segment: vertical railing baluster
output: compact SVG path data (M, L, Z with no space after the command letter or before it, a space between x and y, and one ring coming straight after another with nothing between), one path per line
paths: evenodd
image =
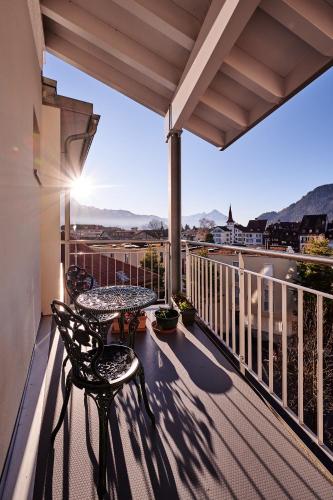
M132 259L133 253L131 249L128 255L129 257L129 263L128 261L129 265L130 277L130 285L132 285Z
M190 300L194 306L195 297L194 296L194 261L193 256L194 255L190 254L191 278L191 293Z
M108 254L107 257L107 268L106 270L107 276L106 284L108 287L109 283L109 268L110 254Z
M195 308L197 309L197 283L196 264L196 260L194 252L192 255L193 277L192 281L193 287L193 291L192 295L193 297L193 301L192 301Z
M157 293L158 301L160 298L160 276L161 258L161 253L162 252L158 251L158 256L157 263L158 269L157 286Z
M232 319L232 350L235 354L236 350L236 342L235 313L235 270L236 269L232 268L232 316L231 321Z
M282 398L283 406L287 407L288 403L287 398L287 286L284 284L282 284Z
M297 315L298 321L298 416L300 424L304 424L304 412L303 389L303 290L299 289L297 290L298 294L298 311Z
M250 370L252 370L252 276L249 272L248 277L248 285L247 296L248 294L247 301L247 317L248 323L247 330L248 358L247 363Z
M136 284L138 287L139 283L139 254L137 251L136 256L136 266L137 270L136 275L137 273Z
M100 252L99 254L99 280L100 286L104 286L102 284L102 280L101 265L101 260L102 256Z
M229 269L226 265L225 270L225 292L226 322L226 343L229 348L230 346L230 328L229 313L230 315L229 306L229 292L230 294L229 285Z
M144 272L143 281L143 285L145 288L146 282L146 253L147 253L145 250L144 254L143 265L144 263L143 268L143 274Z
M323 409L324 411L323 404L323 296L319 294L317 296L317 432L318 444L323 444Z
M84 253L83 256L83 266L85 270L86 267L86 253Z
M209 305L209 288L208 269L208 261L209 260L205 259L205 319L206 325L209 321L208 315Z
M201 315L203 320L204 320L205 302L204 304L205 296L204 294L205 288L204 271L205 267L205 263L203 258L201 258Z
M212 315L213 317L213 290L212 275L213 277L212 268L212 260L210 260L209 263L209 324L212 329L213 324L213 320Z
M218 296L217 287L217 276L218 278L217 269L217 264L218 263L214 262L214 308L214 331L217 336L218 332L218 309L217 294Z
M152 246L151 248L151 260L150 264L151 264L150 268L151 276L151 290L153 290L154 286L154 281L153 264L153 257L155 254L155 249L154 251Z
M203 274L204 268L204 262L202 258L200 256L199 259L199 296L200 300L199 303L200 315L201 319L205 319L203 317L204 311L203 307L204 291L204 278ZM200 292L201 290L201 294Z
M190 261L190 255L188 245L186 242L185 249L185 268L186 292L186 296L190 301L191 299L191 293L190 288L191 288Z
M244 261L242 253L240 251L239 256L239 271L238 269L239 277L239 349L240 363L241 363L240 367L242 372L244 371L245 357L245 292L244 265Z
M220 330L219 329L221 339L223 340L224 339L223 330L223 267L221 263L219 266L219 276L220 284L219 288L220 300L219 304L220 306L220 316L219 320Z
M257 276L257 372L259 381L262 381L262 280L261 276Z
M273 280L268 280L268 286L269 308L269 391L273 394L273 378L274 374L273 361L273 351L274 329L274 324L273 293Z

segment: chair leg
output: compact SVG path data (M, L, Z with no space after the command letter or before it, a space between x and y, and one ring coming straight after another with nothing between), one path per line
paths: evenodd
M108 393L100 394L95 395L88 393L94 400L96 404L98 410L99 420L99 466L98 483L97 490L99 498L103 498L103 497L106 492L106 469L108 434L108 420L110 407L112 402L114 398L114 394L112 392Z
M62 365L62 369L64 369L69 359L68 355L67 354L64 360Z
M58 421L51 435L51 440L52 446L53 446L55 438L60 428L63 423L69 399L72 387L72 381L71 374L68 374L66 381L66 390L64 398L63 404Z
M139 382L137 378L135 376L134 381L134 383L136 387L138 396L138 400L140 404L142 399L142 394Z
M155 427L155 417L150 407L148 398L146 390L145 381L144 371L142 367L141 367L139 375L140 382L142 395L143 396L144 406L153 426Z

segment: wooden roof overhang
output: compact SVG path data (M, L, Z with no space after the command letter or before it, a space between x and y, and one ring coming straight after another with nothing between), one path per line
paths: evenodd
M170 129L186 129L218 147L224 149L231 144L333 64L333 0L59 0L41 0L45 42L48 51L145 106L165 117L166 136Z

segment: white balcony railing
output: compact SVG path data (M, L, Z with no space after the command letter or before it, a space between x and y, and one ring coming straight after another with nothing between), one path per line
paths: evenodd
M169 251L169 242L164 240L158 241L141 241L80 240L71 240L68 244L68 253L66 259L68 259L68 265L74 264L84 268L91 274L92 274L100 286L117 285L138 285L153 289L156 293L159 301L165 301L168 299ZM62 246L66 247L64 241Z
M333 295L297 284L297 266L299 262L333 266L333 260L328 257L280 253L232 246L186 242L186 294L197 309L198 315L203 322L224 345L239 364L242 372L251 374L256 380L310 437L332 460L333 452ZM289 260L294 266L294 273L284 279L259 271L247 269L243 262L247 255L263 258L262 262L274 262L276 258ZM225 255L205 255L199 247L229 250L234 255L230 264Z
M332 266L333 260L327 257L293 254L248 248L187 241L184 274L187 296L195 306L200 319L220 341L239 364L241 371L250 374L270 395L320 448L329 458L333 458L333 295L313 288L308 288L296 282L297 266L300 262ZM160 301L168 302L169 268L170 250L168 241L129 241L73 240L68 243L68 263L85 267L95 278L101 286L120 284L129 284L145 286L155 290ZM279 259L287 262L283 272L267 272L268 266L276 263ZM200 248L220 249L229 250L229 263L227 256L200 252ZM257 270L248 265L250 256L262 258L262 264Z

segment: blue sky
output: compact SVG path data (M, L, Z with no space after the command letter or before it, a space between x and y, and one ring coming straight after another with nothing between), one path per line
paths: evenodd
M316 186L333 182L333 69L331 69L239 140L223 152L184 130L182 137L182 214L186 215L216 209L226 214L231 202L235 220L243 224L265 211L279 210L297 200ZM84 169L84 174L96 187L80 197L79 202L101 208L126 209L134 212L167 216L167 146L164 141L164 131L163 118L131 100L107 86L47 53L43 75L58 80L58 93L94 103L94 112L101 115L99 126Z

